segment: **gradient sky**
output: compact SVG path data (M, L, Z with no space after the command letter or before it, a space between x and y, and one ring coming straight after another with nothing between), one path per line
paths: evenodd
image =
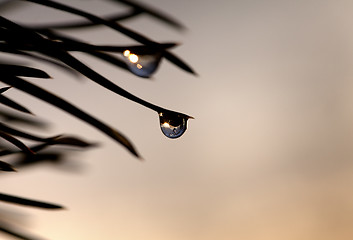
M179 32L146 16L122 23L156 40L182 43L172 51L196 69L198 77L185 73L164 60L152 80L141 79L81 54L75 54L105 76L132 93L154 103L195 117L184 136L176 140L166 139L160 131L157 114L145 108L113 94L84 78L77 81L68 74L59 72L49 66L44 67L55 79L39 83L83 109L117 128L132 140L145 161L141 163L120 146L96 130L61 111L14 90L11 94L21 99L38 116L53 123L48 133L71 133L102 143L100 147L71 155L64 166L55 168L49 164L25 169L19 173L2 175L1 182L2 192L60 203L67 207L65 211L52 212L2 205L1 209L15 213L20 226L32 233L53 240L95 240L100 239L143 240L279 240L352 239L353 208L352 199L353 168L352 164L353 112L352 93L353 85L353 26L352 3L348 1L313 0L299 1L238 1L150 0L145 2L169 14L184 24L188 30ZM68 33L96 44L117 44L131 43L129 39L102 27L95 30L69 31ZM20 11L12 11L7 14L18 21L40 22L55 15L38 7L29 6ZM64 2L103 14L120 11L118 6L94 0L76 0Z

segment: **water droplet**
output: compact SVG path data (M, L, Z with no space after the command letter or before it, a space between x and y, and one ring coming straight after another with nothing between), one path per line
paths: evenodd
M173 112L162 112L160 113L159 114L160 122L160 126L163 133L163 134L169 138L177 138L183 135L187 128L187 120L192 117L179 113Z
M162 57L162 53L160 52L151 53L145 54L140 54L134 53L129 50L125 50L123 53L124 59L130 71L136 75L142 77L150 77L156 70L157 69Z

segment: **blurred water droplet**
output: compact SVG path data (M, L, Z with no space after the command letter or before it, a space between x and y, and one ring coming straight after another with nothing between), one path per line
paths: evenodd
M162 56L161 52L157 52L150 54L136 54L132 52L129 50L125 50L123 53L124 58L127 65L130 71L136 75L142 77L150 77L156 70L161 60Z
M190 117L186 115L173 112L162 112L164 113L159 113L160 121L160 126L163 133L163 134L169 138L177 138L183 135L187 128L187 121Z

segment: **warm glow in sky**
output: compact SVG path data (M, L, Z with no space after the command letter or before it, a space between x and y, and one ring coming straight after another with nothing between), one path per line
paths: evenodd
M100 147L71 155L65 165L55 168L49 164L25 169L17 173L1 175L1 191L64 204L68 210L54 212L29 209L1 204L0 208L8 213L13 211L20 226L32 233L53 240L117 240L314 240L353 240L353 161L353 14L353 2L328 0L286 1L275 0L265 1L192 1L150 0L144 2L172 15L186 26L188 30L179 32L146 16L123 24L140 32L156 41L183 43L172 51L191 65L200 75L196 77L182 71L164 60L152 80L142 79L79 53L75 55L120 86L138 96L151 102L196 117L188 122L188 130L181 138L173 140L165 137L160 130L158 114L122 98L83 78L77 81L69 74L58 72L53 67L46 67L53 79L34 82L43 85L118 129L132 141L145 160L142 162L136 159L119 145L89 126L58 110L14 90L13 96L20 95L25 103L38 116L49 119L53 126L48 131L53 134L72 133L102 143ZM129 39L104 28L94 31L72 30L67 33L101 44L133 43ZM41 8L31 7L26 11L11 16L37 22L52 15ZM109 14L113 12L113 4L104 4L100 1L85 1L84 8ZM64 1L79 7L84 1Z

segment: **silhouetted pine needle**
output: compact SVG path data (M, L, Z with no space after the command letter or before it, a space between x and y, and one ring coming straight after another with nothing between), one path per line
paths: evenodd
M50 78L50 76L45 72L41 70L25 66L12 65L4 64L0 64L0 70L1 74L11 76L33 77L36 78Z
M23 143L19 140L7 133L2 131L0 131L0 138L2 138L9 142L23 151L24 153L29 154L34 154L34 152Z
M0 162L0 171L14 172L16 171L14 167L8 163L1 161Z
M67 72L75 76L78 76L78 73L65 65L62 64L56 61L54 61L50 59L35 55L31 53L22 51L21 50L12 48L12 47L5 43L0 43L0 52L2 52L19 55L43 62L48 63L55 66L62 70Z
M40 24L42 25L31 25L31 28L35 30L36 31L40 31L50 29L68 29L79 28L81 29L87 27L94 27L101 26L101 24L97 24L92 22L88 22L78 21L72 22L72 21L68 23L62 23L46 25ZM116 14L109 16L107 16L101 17L107 21L111 22L115 22L129 19L139 15L144 12L135 9L133 9L128 12L121 14Z
M97 45L86 43L82 41L76 40L71 37L64 37L63 34L59 34L51 30L43 30L37 32L44 34L54 42L49 43L56 49L59 49L65 51L69 51L92 52L98 51L107 52L113 52L122 53L127 49L137 54L153 54L157 52L177 46L177 43L161 43L158 45L153 46L139 45L118 46L114 45ZM31 46L25 50L31 50Z
M39 154L40 156L39 152L44 150L51 146L58 145L63 145L82 148L91 147L95 145L93 144L88 144L82 141L82 142L78 139L74 138L70 139L70 137L63 137L63 138L56 140L58 141L47 142L31 146L30 148L35 154L28 155L24 154L23 156L27 158L29 157L32 158L36 158ZM5 150L0 150L0 156L7 156L7 155L23 153L23 151L18 151L7 149Z
M2 131L15 136L35 141L40 142L44 142L50 145L64 145L80 147L85 147L94 146L94 144L90 143L87 142L76 137L65 136L61 135L57 136L44 138L42 137L36 136L32 134L22 131L6 125L2 123L0 123L0 131Z
M153 46L160 44L154 41L153 41L142 35L115 22L110 22L103 19L99 17L89 13L63 4L48 0L22 0L35 3L45 6L60 10L80 16L81 16L97 24L102 24L115 30L135 40L148 46ZM195 74L194 70L183 61L176 56L171 53L167 51L164 51L164 57L182 69L190 73Z
M72 43L64 42L53 43L53 47L56 47L61 50L68 51L92 52L96 51L109 52L114 52L121 53L128 49L136 53L137 54L151 54L156 52L157 51L163 51L164 49L171 48L177 45L176 43L164 43L157 46L152 47L142 46L101 46L89 44L81 42L75 42L77 43L71 42Z
M153 17L154 17L159 20L170 25L171 26L180 30L184 29L185 27L180 23L176 20L151 7L141 3L136 2L138 1L118 0L109 0L112 1L119 2L129 6L136 10L136 11L140 11Z
M45 209L54 209L52 210L59 209L63 209L63 207L59 205L45 202L34 200L29 199L0 193L0 201L27 206L35 207Z
M116 22L129 19L135 17L139 15L144 14L151 16L177 29L181 30L185 28L183 25L176 20L151 7L144 4L139 3L130 1L114 0L113 1L122 3L133 8L127 12L123 14L115 14L110 16L106 16L102 17L104 19L109 22ZM102 25L94 22L86 22L78 21L76 22L65 23L59 24L53 24L47 25L33 26L36 30L49 29L49 28L54 29L69 29L74 28L93 27Z
M19 152L18 150L17 152L12 150L6 149L4 150L0 150L0 156L5 156L16 153L20 153Z
M139 54L152 54L158 51L162 51L176 46L176 43L161 43L157 45L151 46L142 45L126 46L102 46L85 43L81 41L74 40L73 38L64 37L49 30L36 31L32 29L28 28L22 28L22 32L15 32L10 30L12 29L8 28L5 30L3 30L7 35L6 39L8 43L20 50L34 51L38 51L38 42L40 41L41 44L47 44L42 47L46 49L52 48L59 52L59 50L66 51L73 51L88 52L93 51L116 52L121 53L128 49L135 52ZM22 40L17 40L21 37L27 36L30 31L32 40L27 43ZM51 38L50 41L41 37L38 33L45 34L47 38ZM16 27L13 24L12 27ZM9 27L10 25L5 24ZM6 46L5 44L2 45Z
M38 158L31 153L36 153L48 147L56 145L60 145L74 147L84 148L96 146L96 144L90 143L76 137L59 135L54 137L47 138L43 138L21 131L15 129L0 123L0 131L20 137L32 140L39 142L43 142L43 144L36 145L28 149L32 150L30 155L25 155L26 158ZM18 151L6 149L7 150L0 150L0 156L4 156L12 154L21 153L27 153L23 151ZM1 171L1 165L0 168ZM5 169L5 165L4 166Z
M53 138L46 143L49 143L51 145L64 145L78 147L91 147L97 145L93 143L89 143L76 137L64 136L59 136L55 138Z
M59 151L55 152L41 152L35 155L21 155L13 165L18 169L21 169L25 167L29 167L34 165L36 164L40 164L47 163L57 165L63 164L66 156L64 152L62 151Z
M43 138L26 132L25 131L21 131L12 127L9 126L2 123L0 123L0 131L6 132L12 135L35 141L44 142L48 142L60 136L51 137L47 138Z
M24 233L18 230L18 228L10 225L10 224L2 222L0 222L0 232L2 232L7 234L18 239L27 240L39 240L39 239Z
M39 144L34 146L30 148L33 152L37 154L40 151L52 145L54 145L55 144L44 143L43 144ZM5 150L1 150L0 152L0 156L5 156L13 154L24 153L23 151L18 151L7 149ZM32 156L34 156L33 153ZM27 156L26 154L25 156Z
M120 68L128 71L131 72L126 63L113 55L108 53L98 52L87 52L88 54L106 62L112 65L116 66Z
M9 87L4 87L6 88L1 88L0 97L0 103L6 106L22 112L31 114L31 112L26 108L10 99L4 96L2 93L9 89Z
M124 146L133 154L138 157L139 157L135 149L128 139L116 130L112 128L81 110L68 102L41 88L34 85L26 81L16 77L6 77L0 76L0 81L1 81L7 84L11 84L14 87L29 94L45 101L73 115L90 124L105 133L112 138L120 143Z
M0 94L1 94L10 89L12 87L2 87L4 88L0 88Z
M98 84L108 89L113 92L133 101L153 110L158 111L162 109L162 108L158 106L148 102L132 94L121 88L104 77L78 60L67 52L61 52L55 55L55 56L63 62L69 65L85 76L92 80Z
M17 110L22 112L31 114L31 112L26 108L17 103L10 99L2 95L0 95L0 103L9 107Z
M105 53L97 51L87 51L86 53L101 60L125 70L130 71L126 63L120 59L108 53ZM43 33L43 32L48 36L55 39L61 40L67 43L80 43L80 41L76 40L71 37L63 36L63 33L59 34L56 32L51 30L45 29L47 30L40 30L39 32Z
M23 114L17 114L0 108L0 116L1 122L10 122L15 124L20 123L18 124L26 125L26 127L29 127L33 129L37 128L44 129L48 126L47 125L45 122L41 121L37 118L34 118L33 115Z

